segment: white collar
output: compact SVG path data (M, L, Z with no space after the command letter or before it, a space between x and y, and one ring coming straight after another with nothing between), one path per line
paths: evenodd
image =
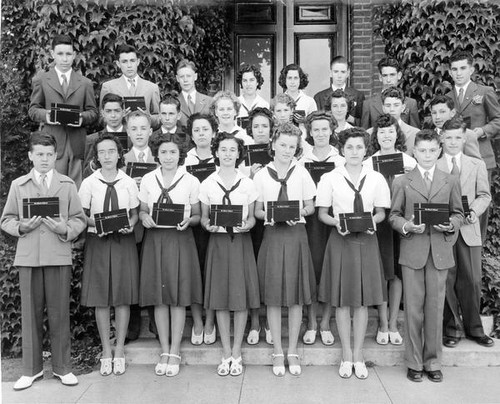
M150 149L148 145L144 150L140 150L134 146L133 145L132 150L136 158L136 160L139 160L139 155L142 151L144 154L144 161L146 162L148 159L150 153Z
M70 69L66 72L62 72L56 67L55 66L55 70L58 76L59 81L62 85L63 78L61 77L65 75L69 85L69 83L71 77L71 73L72 69Z
M332 91L341 90L345 92L346 85L344 84L345 85L339 88L340 87L334 87L333 84L331 85Z
M51 184L54 173L54 169L52 169L45 173L46 179L47 188L50 188L50 184ZM37 184L41 184L41 178L42 174L37 171L38 170L33 169L36 181L39 183Z
M449 168L451 168L453 165L452 161L453 157L454 157L456 163L459 168L461 167L462 153L463 152L460 152L455 155L455 156L452 156L446 153L444 153L445 158Z
M429 178L431 182L433 179L434 174L436 166L435 164L429 169L425 169L418 164L417 163L417 167L422 177L423 178L424 178L424 174L427 170L429 173Z
M466 84L461 87L456 86L455 84L455 89L457 97L458 97L458 93L459 95L460 88L463 88L464 92L464 100L465 98L465 94L467 91L467 89L469 85L471 82L471 80L469 80Z
M118 130L117 130L110 128L107 124L106 126L106 132L111 133L117 133L124 132L124 128L122 124Z
M195 103L196 97L196 89L191 90L193 91L188 92L182 91L183 96L186 102L188 101L188 96L191 96L192 102Z

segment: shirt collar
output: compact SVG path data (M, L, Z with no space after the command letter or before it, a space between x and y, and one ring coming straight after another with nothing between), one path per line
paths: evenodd
M46 176L46 180L47 188L50 188L50 184L51 184L54 172L54 170L52 169L45 173ZM42 174L38 172L38 171L34 169L34 174L35 178L39 185L40 183L41 185L41 178Z
M456 156L452 156L446 153L444 153L445 158L449 168L451 172L452 164L452 158L455 157L455 159L456 163L459 168L461 167L461 162L462 152L460 152L455 155Z
M144 149L145 150L140 150L134 146L133 145L132 150L136 158L136 160L139 160L139 155L142 151L144 154L144 161L147 161L149 156L150 150L149 146Z
M345 91L346 86L345 85L341 87L336 87L332 85L331 86L331 87L333 91L340 90Z
M126 173L121 169L118 169L117 172L117 176L116 174L115 180L118 180L123 178L126 177ZM94 175L99 179L105 180L102 174L102 169L99 169L94 172Z
M55 70L58 76L59 81L62 85L63 80L62 76L66 76L67 81L69 85L69 83L71 76L71 69L66 72L62 72L56 67L55 66Z
M182 91L183 96L187 104L188 100L188 96L190 95L192 99L192 102L195 103L196 97L196 89L194 89L190 92L188 92Z
M423 179L424 177L424 173L427 171L429 172L429 180L432 181L433 179L434 174L436 166L435 164L434 166L427 170L426 169L425 169L418 164L417 163L417 167Z
M463 88L464 92L464 97L465 95L465 94L469 85L471 82L471 80L469 80L466 84L462 86L462 87L455 86L455 90L457 95L458 96L460 89L461 88Z
M111 128L107 125L105 130L107 131L105 132L111 133L115 133L124 132L124 128L123 125L120 126L118 130L113 129Z
M358 188L360 181L372 170L368 168L365 164L363 164L361 170L357 183L353 184ZM340 172L344 177L350 181L351 181L350 176L344 164L344 165L339 166L338 168Z

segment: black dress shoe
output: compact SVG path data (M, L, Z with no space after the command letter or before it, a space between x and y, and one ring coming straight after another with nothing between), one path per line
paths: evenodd
M423 372L422 371L418 371L410 368L408 368L407 375L407 377L410 381L415 382L422 382L423 378Z
M442 374L441 370L437 370L433 371L426 371L427 376L430 381L435 382L442 382L443 378L443 374Z
M492 347L494 344L494 343L493 339L486 335L483 335L478 337L472 336L467 336L467 338L474 341L478 344L482 346L488 347Z
M445 336L444 338L443 336L443 345L450 348L453 348L457 346L461 338L449 336Z

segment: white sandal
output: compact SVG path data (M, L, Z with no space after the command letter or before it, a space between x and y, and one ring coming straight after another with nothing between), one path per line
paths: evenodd
M287 355L289 366L289 370L291 374L295 376L299 376L301 373L301 368L299 356L298 354L289 354ZM297 365L290 365L290 357L295 358L299 361L299 364Z
M254 329L250 330L250 331L247 337L247 343L250 345L255 345L259 343L260 333L261 329L260 328L257 330Z
M303 343L309 345L311 345L315 343L317 332L317 330L308 330L304 333L303 338Z
M242 374L243 370L242 362L242 358L241 356L236 359L233 358L232 363L231 361L230 372L231 376L238 376Z
M345 378L349 378L353 375L352 374L353 363L349 361L342 361L339 368L339 373L340 377Z
M107 376L111 374L112 372L112 358L102 358L104 359L100 359L101 364L100 369L100 374L103 376Z
M168 377L173 377L179 374L180 366L181 356L174 354L167 355L171 358L175 358L179 360L179 364L174 364L168 363L166 369L165 375Z
M389 333L387 332L383 332L378 329L376 338L376 342L380 345L387 345L389 341Z
M355 362L353 366L354 366L355 374L358 379L366 379L368 376L368 371L364 362L365 361L361 362Z
M284 364L282 365L274 365L274 360L279 357L284 357L284 354L282 353L280 354L273 354L271 355L273 362L273 374L280 377L285 375L285 368Z
M326 346L330 346L334 344L335 340L335 339L331 331L332 330L326 330L324 331L320 330L320 335L322 343Z
M117 358L115 357L112 362L113 362L113 373L116 375L121 375L125 373L126 366L125 365L125 357Z
M396 345L402 345L403 341L402 337L398 331L394 332L389 331L389 340L391 344Z
M155 373L156 375L161 376L165 375L167 368L168 363L164 363L158 362L155 367ZM160 359L165 356L167 357L171 356L167 353L163 353L160 355Z
M230 367L231 363L234 359L231 357L225 358L227 359L222 358L221 363L218 365L217 370L217 374L220 376L226 376L228 375L230 371Z

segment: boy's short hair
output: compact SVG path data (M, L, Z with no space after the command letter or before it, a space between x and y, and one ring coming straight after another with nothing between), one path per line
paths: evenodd
M363 138L364 144L366 149L368 150L370 137L366 130L360 127L354 127L343 130L338 135L340 148L339 150L343 156L342 149L345 145L348 139L353 138Z
M436 105L441 104L446 104L450 110L454 110L455 106L453 99L445 95L436 95L436 96L432 98L429 104L430 109L431 108Z
M264 79L261 73L260 69L253 65L244 64L240 69L238 72L236 81L240 86L241 89L242 87L242 81L244 73L253 73L256 79L257 83L257 89L261 89L262 84L264 83Z
M397 120L389 114L381 114L377 119L374 126L373 131L371 135L371 143L372 151L375 152L381 149L377 137L379 128L386 128L391 126L395 126L397 136L394 147L395 149L404 152L408 149L407 148L405 142L405 136L400 127Z
M187 151L189 146L189 141L187 141L176 134L166 133L162 133L153 138L150 145L151 147L151 152L153 157L156 162L159 162L158 156L158 152L161 144L166 143L172 143L176 144L179 150L179 157L178 166L184 165L185 159L187 155Z
M278 93L271 101L271 108L273 111L277 104L281 103L286 105L290 107L292 111L295 110L296 104L294 100L287 94L283 93Z
M419 142L424 141L436 141L440 145L440 141L439 136L436 131L429 129L423 129L416 133L414 145L416 147Z
M220 165L220 161L216 154L217 151L221 142L228 139L233 139L236 141L239 155L234 166L238 167L245 158L246 154L243 140L234 136L236 135L224 131L217 134L214 138L211 145L211 151L214 158L214 163L219 166Z
M171 104L176 106L177 113L181 111L181 106L180 102L178 98L178 93L176 92L171 92L164 95L160 102L160 107L163 103L163 105L167 105Z
M138 55L136 48L131 45L127 44L121 44L123 45L119 45L115 50L115 56L116 60L119 60L121 54L124 53L135 53L137 57Z
M41 131L36 131L31 134L29 142L29 151L31 151L32 152L35 145L50 146L54 147L54 151L55 151L57 147L57 143L54 136L52 134Z
M331 114L324 111L314 111L309 114L306 118L305 123L306 132L307 134L305 139L309 144L314 145L314 141L311 134L312 122L320 120L324 120L328 121L331 132L329 143L332 144L332 137L334 137L334 130L338 127L337 123L335 119Z
M272 112L267 108L260 107L256 107L249 112L248 117L248 124L246 128L247 134L252 137L252 127L253 121L256 117L261 116L262 116L268 119L269 123L270 133L271 135L273 133L274 125L274 118Z
M332 98L344 98L346 101L347 105L347 109L346 118L347 118L354 107L354 101L352 97L344 91L340 89L337 89L329 96L325 105L325 110L330 112L331 108Z
M74 49L74 43L72 39L69 35L55 35L52 41L51 47L52 51L57 45L69 45L73 47Z
M271 144L274 144L281 135L285 135L294 136L297 138L297 148L294 157L299 158L302 154L303 150L302 145L302 132L298 127L291 123L285 122L286 123L281 123L277 125L272 136L271 140ZM271 147L270 153L273 158L274 152Z
M473 62L473 57L471 52L459 49L459 50L454 51L450 57L449 62L451 66L451 63L459 61L466 60L468 64L472 66Z
M403 91L400 87L390 86L381 93L382 104L383 103L385 102L386 98L395 98L400 99L404 104L405 100L405 96Z
M445 122L442 127L442 132L449 130L453 130L460 129L465 133L467 126L463 119L460 115L455 115L455 116Z
M295 64L290 64L286 66L281 70L279 78L278 83L285 91L286 89L286 77L288 72L294 70L298 71L300 80L299 89L299 90L307 87L308 83L309 83L308 76L302 69L299 65Z
M133 117L134 118L145 117L147 120L150 127L151 125L151 117L149 113L147 113L137 110L135 110L131 112L131 113L127 115L126 119L127 125Z
M382 68L385 67L391 67L395 68L399 73L401 70L401 66L397 59L391 56L386 56L381 59L378 63L378 69L381 74L382 72Z
M351 64L346 57L342 56L343 55L338 55L333 58L330 63L330 67L331 69L333 65L338 63L345 64L346 64L348 69L349 69L351 68Z
M193 125L194 121L199 120L204 120L208 121L211 127L214 134L214 135L217 133L218 129L218 124L216 118L211 114L207 114L198 112L193 114L188 118L186 127L187 135L189 135L192 139L192 133Z
M115 136L112 132L101 132L97 138L92 145L92 149L93 161L94 167L101 168L102 166L98 158L98 152L97 148L98 144L105 140L109 140L114 141L117 147L118 156L117 167L118 168L124 167L125 163L123 156L123 148L119 138Z
M197 72L197 68L195 63L189 60L185 59L183 59L176 65L176 69L175 70L177 74L180 69L187 67L191 68L195 73Z
M211 113L215 116L215 111L217 107L218 102L222 99L228 99L232 101L236 114L236 116L239 112L241 105L241 103L233 92L225 90L226 91L220 91L215 94L213 98L209 108Z
M123 97L113 93L108 93L106 94L105 94L102 100L101 107L101 109L104 109L107 103L115 102L120 104L120 105L123 109Z

